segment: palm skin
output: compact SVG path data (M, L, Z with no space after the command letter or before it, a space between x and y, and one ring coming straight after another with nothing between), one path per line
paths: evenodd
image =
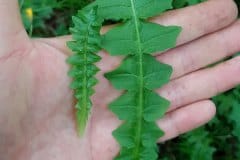
M76 133L76 129L74 117L74 101L72 92L69 88L70 80L66 75L69 67L65 62L67 56L60 50L46 43L45 40L29 40L24 43L30 43L27 48L22 47L18 49L18 53L11 53L15 56L3 57L0 64L1 82L0 86L1 90L0 94L1 106L9 106L9 108L1 107L1 122L7 127L1 130L1 138L7 142L4 146L0 144L0 150L4 155L3 159L36 159L48 159L55 158L59 160L72 159L75 157L85 157L84 159L90 159L89 149L93 142L95 146L105 144L103 147L111 149L113 140L109 142L111 129L107 122L117 122L116 118L110 113L106 109L109 97L113 94L109 85L101 86L105 83L102 77L97 89L97 93L94 99L94 105L103 109L93 110L94 117L91 121L91 128L101 128L100 132L92 132L88 128L88 136L78 137ZM91 137L102 137L103 132L108 132L109 136L105 138L96 140ZM101 77L102 73L98 75Z
M102 71L98 74L99 83L96 87L96 93L93 97L93 110L86 133L83 137L78 137L76 131L74 108L75 101L73 97L73 92L68 88L71 81L67 76L67 72L69 68L65 61L69 53L65 46L66 38L42 39L29 39L20 22L17 10L17 3L13 0L0 0L0 6L6 11L10 8L14 9L12 21L3 19L4 13L0 12L1 23L7 26L0 28L0 137L0 160L10 160L14 159L21 160L73 160L77 159L84 160L110 160L118 153L119 147L111 135L112 130L118 126L121 122L107 109L107 105L121 93L114 90L108 82L103 76L103 74L115 68L120 62L117 58L108 56L106 52L101 52L102 60L98 65ZM198 81L209 72L217 77L226 77L216 72L219 67L214 70L202 70L200 73L198 70L212 62L224 57L217 54L214 59L213 56L208 56L209 62L201 62L202 67L194 65L188 67L188 71L178 70L177 58L173 60L176 53L180 54L182 50L192 53L191 46L199 46L200 50L204 50L205 44L190 44L165 53L159 59L172 65L175 70L170 84L159 90L159 93L170 100L172 104L171 108L165 118L157 122L166 133L165 137L160 140L161 141L172 138L199 126L205 123L213 117L215 112L215 105L208 100L216 92L210 93L212 88L216 87L211 84L212 77L209 82L210 86L202 89L200 94L193 95L190 89L191 85L187 80L194 77L196 84L192 85L199 89ZM180 37L178 44L184 44L197 38L204 35L208 38L208 33L219 30L224 27L229 26L229 30L234 27L229 25L236 19L236 7L232 1L226 0L213 0L202 5L195 6L190 8L171 12L156 20L165 24L178 24L186 28L191 24L197 23L195 18L188 19L189 15L199 14L198 10L207 11L211 7L216 9L209 11L208 15L216 15L216 13L221 12L223 7L230 11L225 13L225 21L219 29L216 26L209 29L204 28L205 33L198 33L194 36L183 33ZM235 76L240 64L239 65L239 58L234 60L234 65L229 62L228 66L223 65L221 70L226 69L232 70L228 75L236 78L232 81L227 81L222 88L217 88L219 92L224 91L233 87L240 82ZM181 94L178 90L184 88L185 92ZM189 63L193 61L193 56L189 59ZM230 63L233 68L228 68ZM216 19L216 25L220 26ZM240 47L235 47L237 51ZM171 54L170 58L167 56ZM193 88L194 91L198 89ZM185 95L192 95L191 97Z

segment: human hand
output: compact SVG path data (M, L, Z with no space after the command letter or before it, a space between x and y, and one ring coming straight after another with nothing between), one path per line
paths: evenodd
M100 82L96 87L96 93L93 98L93 109L86 135L80 139L76 133L74 115L74 100L72 92L68 87L71 80L66 75L69 68L65 60L70 51L66 48L65 44L69 37L65 37L46 39L30 39L22 26L16 0L0 0L0 117L0 160L7 160L17 159L22 160L71 160L75 159L88 160L111 160L117 153L119 148L111 133L121 122L107 109L107 104L121 94L112 88L108 81L103 77L104 73L114 69L120 62L119 58L109 56L104 52L99 53L103 59L98 65L102 70L98 75ZM171 82L157 92L170 100L172 104L169 111L164 118L158 121L159 126L167 133L160 141L165 141L195 128L209 121L215 115L215 105L208 99L218 93L229 89L240 83L240 57L235 58L211 68L203 68L208 65L231 55L240 50L240 22L236 21L237 9L232 0L210 0L208 2L187 8L168 12L151 20L166 25L178 25L184 28L178 40L178 47L162 54L157 57L160 61L173 65L174 71ZM104 27L103 32L108 29Z

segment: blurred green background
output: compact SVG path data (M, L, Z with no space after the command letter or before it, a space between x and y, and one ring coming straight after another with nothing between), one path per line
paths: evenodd
M160 152L159 159L162 160L240 160L240 87L238 87L215 97L213 99L217 106L217 116L210 122L206 125L189 133L183 135L177 138L159 145ZM68 28L71 26L71 16L75 14L77 10L83 7L93 0L19 0L24 25L30 36L35 37L49 37L69 34ZM180 8L199 3L205 0L174 0L173 3L174 8ZM240 0L235 1L240 5Z

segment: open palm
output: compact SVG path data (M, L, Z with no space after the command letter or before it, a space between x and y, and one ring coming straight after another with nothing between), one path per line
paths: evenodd
M68 87L71 80L67 77L68 65L64 62L70 51L64 46L68 37L45 39L29 39L22 25L18 11L17 0L0 0L0 117L0 160L40 160L44 159L49 160L110 160L118 153L118 146L110 133L121 123L112 113L107 110L107 104L117 97L120 93L114 90L102 74L115 68L121 62L117 58L108 56L104 51L100 53L103 59L98 65L102 69L98 76L100 82L96 87L96 93L93 98L93 112L85 135L81 138L77 137L74 116L74 100L72 92ZM237 57L211 68L204 69L205 66L220 60L240 50L240 44L235 43L240 41L240 22L236 22L237 10L236 6L232 0L212 0L199 5L166 13L160 17L157 17L151 20L166 25L179 25L184 28L178 40L178 47L160 55L158 59L173 66L174 72L171 82L157 92L172 102L171 108L165 117L158 122L166 134L160 141L170 139L199 126L210 120L215 115L215 105L208 99L218 93L229 89L240 83L240 69L240 59ZM103 32L108 29L103 27Z

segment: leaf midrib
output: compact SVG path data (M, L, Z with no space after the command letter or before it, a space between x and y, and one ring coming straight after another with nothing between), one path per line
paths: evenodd
M87 94L87 42L88 42L87 40L89 36L89 32L90 24L89 22L87 29L87 32L85 36L86 38L84 45L84 49L83 53L84 57L83 56L84 61L83 72L83 87L82 92L83 96L82 101L81 105L82 103L80 114L78 118L80 117L80 122L79 127L80 131L79 131L81 135L84 131L83 130L85 129L87 116L88 116L87 103L88 105Z
M139 22L138 18L136 14L134 2L134 0L130 0L131 2L131 7L133 15L133 18L135 26L136 36L137 40L138 56L137 56L139 64L139 82L140 80L139 87L139 98L138 102L139 107L137 110L137 122L136 129L137 127L136 140L136 147L133 154L133 159L137 159L137 158L139 154L140 147L141 141L142 123L143 117L143 94L144 88L143 90L144 85L143 76L143 58L141 44L141 40L139 28Z

